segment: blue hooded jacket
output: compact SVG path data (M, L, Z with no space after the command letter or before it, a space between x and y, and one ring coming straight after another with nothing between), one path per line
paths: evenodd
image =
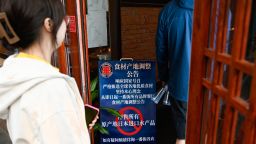
M159 16L157 33L156 36L156 49L158 69L159 75L159 79L168 83L170 94L175 99L185 102L187 102L188 98L189 86L190 62L191 54L192 26L193 14L194 0L173 0L167 4L162 10Z

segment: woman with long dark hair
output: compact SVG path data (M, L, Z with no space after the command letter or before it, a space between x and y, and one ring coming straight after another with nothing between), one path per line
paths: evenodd
M6 59L3 65L0 69L0 118L6 120L9 134L13 144L89 144L90 142L88 131L85 120L85 116L83 104L77 85L74 79L66 75L60 73L57 68L50 64L53 53L61 44L65 37L67 22L65 15L63 6L60 0L0 0L0 34L1 42L7 49L17 52Z

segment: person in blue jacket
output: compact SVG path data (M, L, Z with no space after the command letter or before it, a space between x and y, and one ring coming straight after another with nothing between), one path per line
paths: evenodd
M187 106L189 87L190 60L191 56L192 30L194 0L172 0L162 9L159 16L157 33L156 36L156 49L159 79L168 85L169 90L171 98L171 114L173 119L176 132L177 135L176 144L181 143L185 143L186 120Z

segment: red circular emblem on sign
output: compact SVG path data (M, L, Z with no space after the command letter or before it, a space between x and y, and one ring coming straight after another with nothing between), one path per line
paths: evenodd
M100 72L102 76L102 77L109 78L113 73L113 69L111 64L106 62L102 64L100 68Z
M133 128L134 126L134 131L130 132L128 132L124 130L119 126L117 126L117 130L122 134L128 136L132 136L136 134L142 129L142 125L136 126L134 124ZM138 114L139 114L140 121L144 121L142 114L140 110L134 107L128 106L129 107L125 107L119 110L119 112L122 116L126 111L130 110L133 111ZM132 120L128 118L124 119L129 122L130 121ZM116 118L116 122L118 123L118 118Z

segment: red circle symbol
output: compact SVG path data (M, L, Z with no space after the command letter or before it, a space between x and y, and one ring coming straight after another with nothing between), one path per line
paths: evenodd
M133 125L134 131L128 132L124 130L118 125L117 126L117 130L122 134L128 136L132 136L136 134L142 129L142 125L136 126L137 125ZM128 106L129 107L125 107L119 110L119 112L122 116L126 111L130 110L133 111L139 115L139 117L140 121L144 121L142 114L140 110L134 107ZM130 122L132 120L129 118L125 118L126 121ZM116 122L118 123L118 118L116 118Z
M106 62L102 64L100 68L100 72L102 77L107 78L108 78L113 74L113 70L111 64Z
M102 73L106 75L110 75L111 71L111 67L109 66L102 66Z

